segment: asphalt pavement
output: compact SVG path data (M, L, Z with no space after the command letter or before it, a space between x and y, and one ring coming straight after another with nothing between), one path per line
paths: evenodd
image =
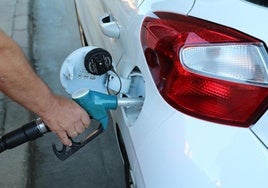
M0 27L4 32L15 40L19 44L27 58L31 61L31 42L32 26L30 21L31 11L31 0L0 0ZM27 187L30 183L31 179L30 175L31 165L29 162L31 158L31 153L29 143L27 143L12 150L4 152L0 154L0 188L16 188L20 187L22 188ZM32 114L16 103L12 101L7 97L0 92L0 136L28 122L33 118Z
M41 138L33 142L22 145L11 150L6 151L0 154L0 188L40 188L67 187L118 188L124 187L124 177L122 164L115 137L113 128L110 124L108 130L71 157L63 162L56 158L52 151L51 145L53 142L60 146L58 139L53 133L46 134ZM15 40L21 47L38 74L49 86L54 92L60 95L68 96L61 86L59 79L59 72L61 64L70 53L81 46L75 7L73 0L0 0L0 28ZM0 136L32 120L33 115L22 107L17 104L0 93Z

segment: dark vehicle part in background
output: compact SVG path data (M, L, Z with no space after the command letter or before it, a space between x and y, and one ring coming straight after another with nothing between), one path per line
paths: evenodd
M247 1L261 6L268 7L268 2L265 0L245 0Z

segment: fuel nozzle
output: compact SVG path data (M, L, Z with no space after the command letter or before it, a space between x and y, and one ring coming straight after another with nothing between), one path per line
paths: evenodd
M80 106L86 110L88 114L89 114L93 117L91 118L98 120L102 125L104 129L106 129L108 124L108 119L107 110L113 110L117 108L119 106L141 106L143 103L143 98L118 98L118 97L114 95L110 95L87 89L82 89L73 93L72 96L73 100L77 102Z
M79 104L93 119L97 120L100 124L97 129L93 131L87 136L82 140L78 142L72 142L72 146L68 149L63 144L62 149L58 150L53 143L53 150L55 154L60 160L64 160L71 156L74 153L83 147L88 143L99 135L107 128L109 119L108 115L107 110L113 110L120 106L139 106L143 104L143 99L137 98L139 99L131 99L117 98L117 96L98 92L87 89L82 89L73 93L72 96L73 100Z
M102 93L94 91L91 91L87 89L81 89L72 94L72 96L73 100L77 102L82 108L86 110L86 112L92 116L92 118L98 120L101 124L104 129L106 129L108 122L108 116L106 111L112 109L116 109L117 107L117 97L113 95L109 95Z

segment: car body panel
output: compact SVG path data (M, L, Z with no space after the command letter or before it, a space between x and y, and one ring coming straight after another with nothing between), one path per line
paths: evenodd
M147 16L154 16L153 11L161 11L174 12L180 14L189 15L238 29L262 40L268 42L268 24L263 24L268 15L267 9L241 0L192 0L188 1L180 0L146 0L142 1L134 0L76 0L80 20L89 44L104 48L110 52L115 62L116 69L121 77L127 78L135 68L138 68L145 82L145 101L136 121L129 123L123 107L111 112L114 123L119 126L126 148L137 188L186 187L207 187L243 188L250 187L267 187L268 155L267 149L250 128L242 128L212 123L191 117L176 110L166 103L157 90L146 62L140 40L140 31L143 19ZM113 21L117 23L120 29L120 38L107 37L99 27L99 18L106 14L110 15ZM268 120L267 112L257 123L260 132L264 132L264 125ZM263 134L266 139L268 134Z
M186 1L182 0L169 0L167 4L167 1L165 0L144 0L144 2L140 5L139 10L139 14L144 15L148 14L146 13L151 13L157 11L175 12L176 13L186 14L190 11L193 6L195 2L195 0L190 0Z
M220 24L237 29L262 40L268 43L268 25L264 23L267 23L268 12L266 7L259 6L242 0L216 0L212 1L206 0L196 0L195 4L189 13L189 15L197 17Z
M268 155L266 149L252 133L247 129L219 125L211 124L192 118L185 118L183 122L181 117L175 112L162 126L152 132L149 139L147 138L142 148L137 151L143 176L147 183L144 187L165 187L167 184L169 188L182 187L266 187L268 165L267 160Z
M253 128L251 128L254 133L267 148L268 148L268 125L267 127L268 121L268 112L266 112L257 122L254 126L251 127Z

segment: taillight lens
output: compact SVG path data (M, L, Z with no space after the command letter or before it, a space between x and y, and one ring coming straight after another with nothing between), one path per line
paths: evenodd
M268 104L268 87L267 52L262 42L259 40L233 29L206 21L192 17L170 13L156 12L154 18L150 17L145 18L142 26L141 35L142 44L147 62L155 83L163 98L171 105L178 110L195 117L219 123L247 127L255 123L262 114L266 111Z

